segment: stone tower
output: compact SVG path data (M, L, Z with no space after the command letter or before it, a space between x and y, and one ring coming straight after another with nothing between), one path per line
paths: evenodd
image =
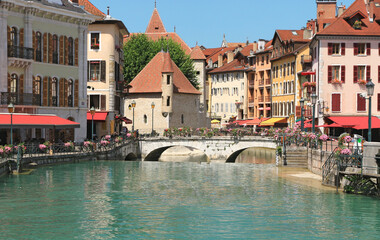
M169 52L167 52L163 54L163 62L164 62L162 70L162 79L161 83L162 95L162 114L164 115L172 113L173 109L173 80L174 72Z

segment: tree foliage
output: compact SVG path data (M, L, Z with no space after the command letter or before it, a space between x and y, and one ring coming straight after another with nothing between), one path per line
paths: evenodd
M128 41L124 46L124 77L126 84L129 84L137 75L151 60L156 54L162 50L168 50L173 61L177 65L194 87L198 89L199 83L197 82L196 73L193 62L190 57L190 56L185 53L182 48L181 45L175 42L171 39L166 39L162 38L157 41L149 40L145 34L139 34L131 37Z

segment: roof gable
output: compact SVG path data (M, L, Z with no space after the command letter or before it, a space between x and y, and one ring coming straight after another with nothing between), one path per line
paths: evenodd
M150 21L146 30L145 33L166 33L166 30L158 12L156 8L153 11Z
M96 7L88 0L78 0L78 5L83 6L85 11L86 11L96 16L98 16L102 18L104 18L106 15Z
M163 72L172 72L173 74L174 93L197 94L201 93L195 88L181 71L170 57L170 54L162 51L156 54L156 55L144 68L132 81L129 85L132 87L128 90L130 94L139 93L161 93L162 75Z
M190 58L194 60L205 60L206 58L201 49L198 45L196 46L192 49L192 50L190 54Z

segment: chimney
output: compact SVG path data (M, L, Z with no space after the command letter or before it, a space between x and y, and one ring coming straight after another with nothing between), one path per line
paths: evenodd
M256 41L254 41L253 44L253 51L256 52L258 48L258 45Z
M303 39L311 39L313 35L313 31L310 29L304 29L303 34Z
M111 7L107 6L107 16L110 16L110 8Z
M317 6L317 19L332 19L336 18L336 4L337 4L336 0L316 0Z
M221 54L219 54L218 59L218 67L224 66L223 65L223 55Z
M229 63L233 61L234 57L234 53L232 51L228 51L227 54L227 63Z
M258 49L259 51L263 51L265 48L266 41L262 39L259 39L258 42Z
M346 6L345 5L342 5L338 6L337 18L338 17L340 17L344 12L346 8Z

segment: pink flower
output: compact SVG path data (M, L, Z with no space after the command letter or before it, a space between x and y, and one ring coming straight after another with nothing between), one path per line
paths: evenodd
M106 135L105 138L107 140L111 139L111 136L110 135Z
M322 135L321 135L319 139L322 141L326 141L330 138L325 134L324 134Z
M44 150L48 147L46 145L42 144L40 144L39 147L40 150Z
M350 149L347 148L342 150L341 151L340 153L344 155L351 155L351 153Z
M0 148L0 153L3 153L4 151L4 149L2 148Z
M85 147L87 147L92 144L91 143L90 141L85 141L84 144Z
M128 138L131 137L131 133L127 133L127 136Z
M350 143L352 140L352 138L350 136L346 136L345 138L344 136L344 140L346 143Z

